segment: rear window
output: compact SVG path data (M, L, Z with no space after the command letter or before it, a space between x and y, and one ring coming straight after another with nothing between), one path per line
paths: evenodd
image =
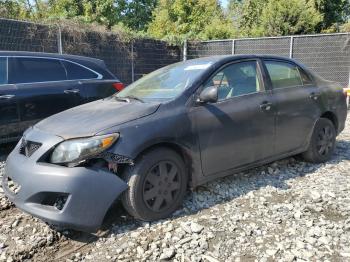
M63 63L67 71L67 76L68 80L90 79L94 79L98 78L98 75L90 70L79 65L71 62L65 61L63 61Z
M7 58L5 57L0 57L0 84L7 84Z
M66 80L66 73L64 68L60 61L55 59L37 58L17 57L9 58L9 83L25 83L38 82L59 81Z
M271 80L272 82L273 88L284 88L303 85L299 71L297 66L296 65L284 62L276 61L265 61L265 64Z

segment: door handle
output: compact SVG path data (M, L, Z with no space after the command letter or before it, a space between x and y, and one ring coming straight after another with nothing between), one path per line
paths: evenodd
M0 95L0 99L2 100L3 99L10 99L16 96L14 95Z
M268 102L263 102L260 106L261 110L264 111L270 111L272 107L272 103Z
M320 95L320 94L313 92L309 95L310 99L317 100L318 100L318 99Z
M78 89L68 89L63 91L65 92L63 93L69 94L74 93L78 93L81 91Z

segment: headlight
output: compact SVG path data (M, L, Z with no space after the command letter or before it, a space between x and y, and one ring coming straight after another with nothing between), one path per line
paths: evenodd
M50 162L56 164L71 163L76 163L86 159L92 156L94 156L102 152L108 148L119 138L119 134L110 134L110 135L90 137L91 138L85 138L68 140L61 143L55 148L51 155Z

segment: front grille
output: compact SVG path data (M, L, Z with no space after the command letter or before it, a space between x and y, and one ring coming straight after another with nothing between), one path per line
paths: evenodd
M19 151L20 153L21 154L27 156L25 157L29 157L36 151L40 148L42 144L37 142L30 141L28 140L22 139L22 140Z

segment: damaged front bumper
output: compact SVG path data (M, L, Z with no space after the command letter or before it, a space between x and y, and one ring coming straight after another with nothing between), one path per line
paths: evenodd
M44 133L38 130L27 133L26 140L33 141L43 144L36 151L29 156L20 153L21 149L19 143L9 156L6 162L5 171L2 183L4 191L7 196L16 206L24 211L49 223L60 227L92 232L95 232L101 225L105 215L109 208L121 193L127 188L127 184L116 175L112 173L98 169L83 167L76 167L72 168L45 163L38 161L42 156L47 153L50 148L62 141L62 138ZM12 184L16 184L16 190L13 190Z

